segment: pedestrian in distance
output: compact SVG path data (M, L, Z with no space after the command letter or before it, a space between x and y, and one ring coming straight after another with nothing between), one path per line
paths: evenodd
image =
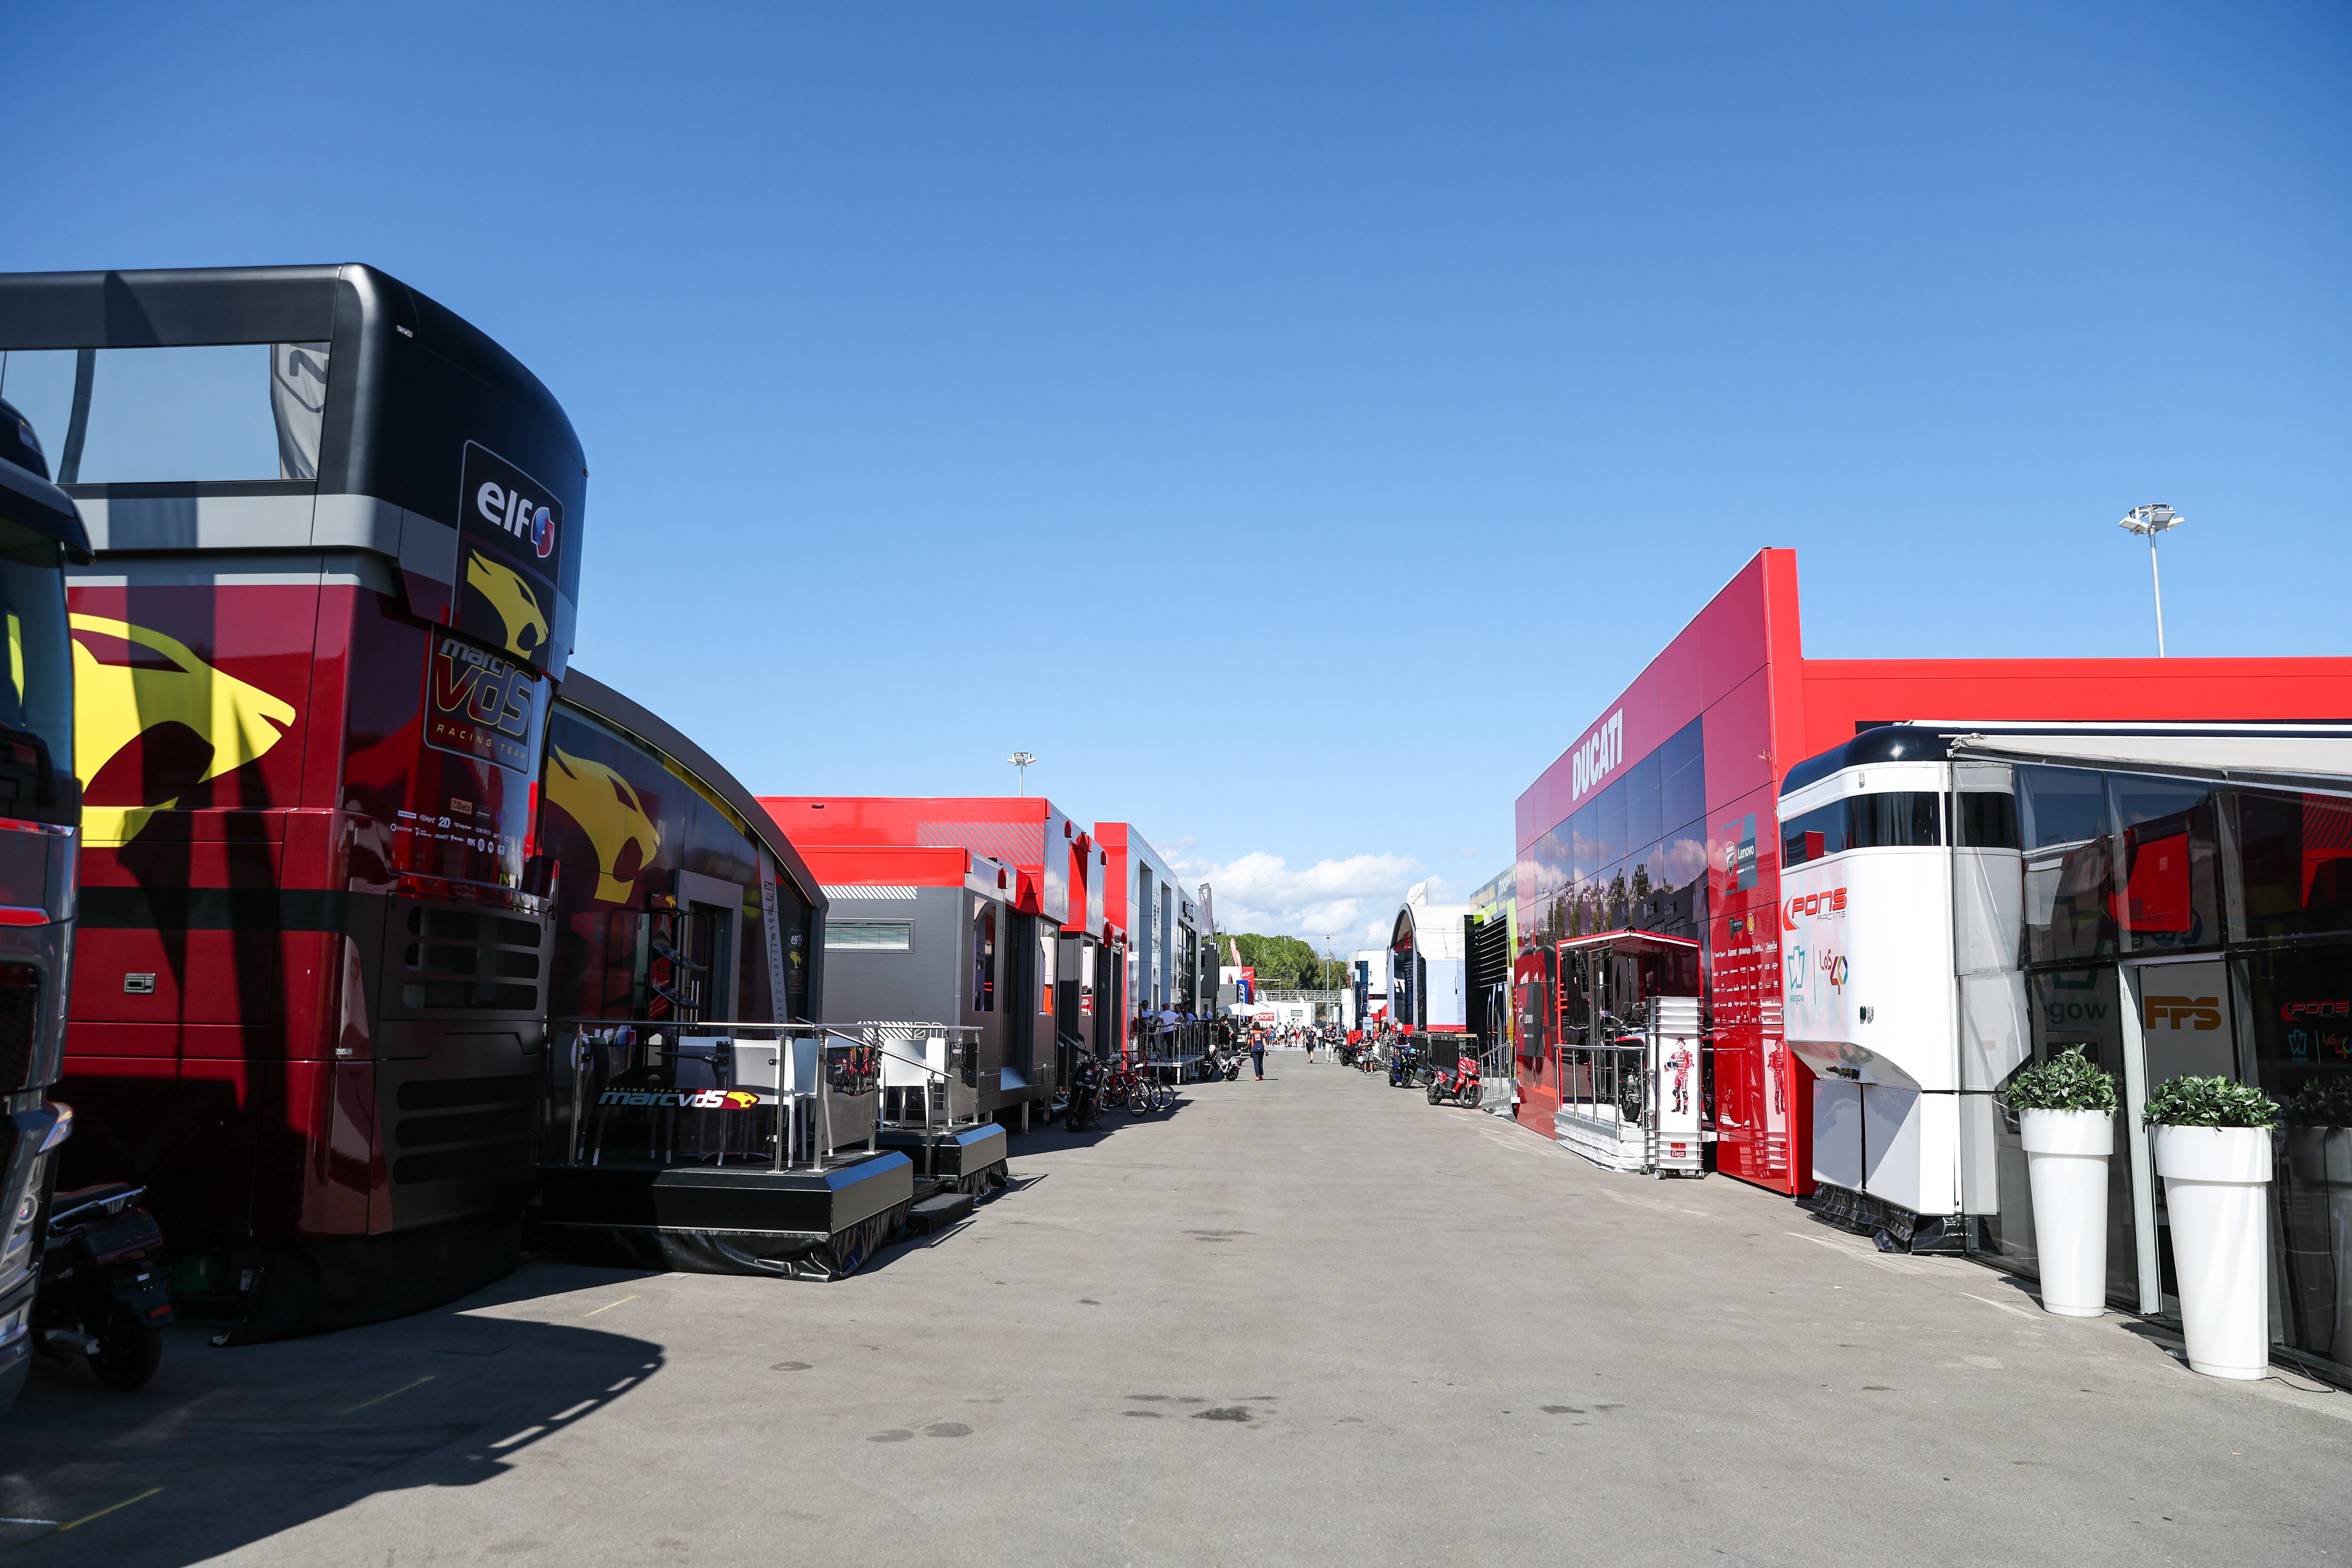
M1252 1057L1255 1080L1263 1080L1265 1057L1266 1047L1265 1036L1261 1032L1254 1032L1250 1043L1250 1053Z

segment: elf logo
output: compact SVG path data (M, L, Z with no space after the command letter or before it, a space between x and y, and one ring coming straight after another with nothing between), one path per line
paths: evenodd
M563 524L563 507L548 488L478 443L466 444L460 487L463 530L478 538L485 527L504 537L503 542L526 548L517 552L517 564L551 562L558 552Z
M495 480L484 480L478 489L474 503L483 519L518 538L529 541L539 558L546 559L554 550L557 525L551 509L519 489L506 489Z

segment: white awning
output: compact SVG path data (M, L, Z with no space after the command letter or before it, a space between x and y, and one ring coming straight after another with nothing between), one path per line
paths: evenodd
M2352 795L2352 735L2329 735L2128 733L2084 731L2030 734L1961 734L1951 742L1950 756L1958 759L2083 767L2319 794Z

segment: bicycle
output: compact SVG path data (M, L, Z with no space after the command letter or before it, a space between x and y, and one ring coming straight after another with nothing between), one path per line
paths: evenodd
M1139 1118L1166 1109L1171 1101L1171 1092L1162 1079L1157 1065L1152 1063L1147 1069L1131 1069L1133 1080L1129 1089L1127 1107L1129 1114Z

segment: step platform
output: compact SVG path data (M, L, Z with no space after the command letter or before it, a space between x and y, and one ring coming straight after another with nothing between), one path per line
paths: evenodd
M835 1280L854 1272L902 1229L913 1197L915 1166L902 1152L884 1151L819 1170L774 1171L761 1166L552 1166L542 1170L542 1201L533 1227L538 1238L572 1262L677 1271Z
M908 1210L908 1228L917 1234L929 1235L954 1225L971 1215L977 1205L973 1194L950 1190L917 1200Z
M1003 1126L991 1122L926 1133L923 1130L882 1129L877 1137L882 1148L907 1155L919 1179L926 1173L952 1180L955 1189L982 1198L1007 1184L1009 1142Z

